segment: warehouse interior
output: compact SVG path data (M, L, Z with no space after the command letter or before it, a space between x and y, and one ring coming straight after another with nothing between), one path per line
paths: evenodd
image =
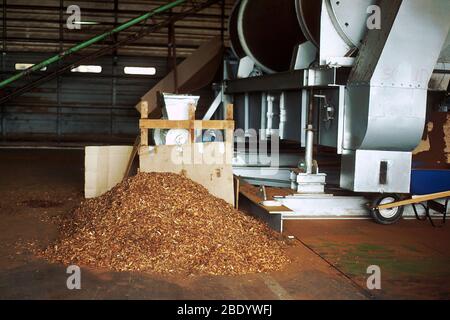
M450 192L450 8L449 0L99 0L0 0L1 34L0 97L0 300L20 299L279 300L386 300L409 299L446 300L450 298L450 229L446 222Z

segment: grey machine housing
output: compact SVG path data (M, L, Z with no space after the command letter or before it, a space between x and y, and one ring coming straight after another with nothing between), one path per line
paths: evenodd
M440 0L422 1L418 0L394 1L380 1L381 15L381 29L369 30L348 80L345 97L343 152L340 184L342 188L363 192L409 193L410 187L412 152L420 142L425 124L428 85L448 34L450 23L449 14L450 1Z
M340 187L351 191L367 193L410 193L412 152L420 142L425 126L428 90L438 64L444 66L439 68L446 80L442 90L447 90L449 77L450 49L449 31L450 25L450 0L323 0L319 1L301 0L241 0L235 7L230 19L231 41L239 58L254 60L254 65L267 74L254 77L249 69L247 77L225 81L224 96L234 100L238 127L246 130L250 128L263 129L270 135L271 130L278 129L281 138L300 141L302 147L308 147L307 134L311 89L325 97L316 108L315 117L327 121L316 121L314 144L335 148L342 157L339 181ZM379 14L379 28L370 25L370 17ZM251 21L259 21L266 26L262 35ZM289 54L292 60L274 64ZM296 12L297 23L292 16L292 9ZM279 41L286 41L289 45L280 46Z

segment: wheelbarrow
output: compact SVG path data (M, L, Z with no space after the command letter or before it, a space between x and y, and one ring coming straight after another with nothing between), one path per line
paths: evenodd
M411 192L409 195L387 194L383 194L374 199L370 207L371 214L375 221L381 224L392 224L396 222L403 216L404 206L411 205L414 211L416 218L420 220L425 220L428 218L431 224L435 226L432 218L430 214L431 210L443 215L443 223L445 224L448 208L448 204L450 196L450 170L413 169L411 179ZM417 206L423 207L425 211L425 215L421 217L418 213ZM444 203L438 202L438 200L444 200Z

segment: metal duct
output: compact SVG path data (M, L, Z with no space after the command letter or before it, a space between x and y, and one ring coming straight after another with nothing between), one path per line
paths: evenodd
M431 76L449 31L450 0L382 0L380 3L382 15L382 30L370 30L350 76L346 99L344 148L348 150L365 150L412 151L420 142L425 122L427 89Z
M450 28L450 0L381 0L379 4L381 9L381 29L369 30L349 79L345 98L343 156L342 154L340 187L358 192L410 193L412 151L420 142L425 123L428 84Z
M281 72L289 70L295 46L306 41L297 19L294 0L242 0L239 11L237 25L240 42L245 53L254 60L257 65L264 71L268 73Z
M449 33L444 46L442 51L441 51L438 63L446 63L444 64L450 63L450 31Z

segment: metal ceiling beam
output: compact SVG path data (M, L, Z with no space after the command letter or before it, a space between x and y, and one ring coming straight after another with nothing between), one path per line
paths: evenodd
M94 37L75 46L63 52L32 66L26 70L16 74L15 75L0 82L0 89L29 74L34 71L38 71L70 55L90 46L99 42L105 39L142 22L147 20L155 15L169 10L180 5L185 3L188 0L176 0L169 3L131 20L117 27L112 30L99 35Z
M40 42L44 42L47 44L59 44L60 40L56 39L40 38L27 39L17 38L7 38L7 41L12 42L17 42L32 43L39 44ZM167 43L162 40L160 41L162 42L150 42L145 44L145 46L150 46L163 48L167 47ZM191 45L180 45L179 48L188 49L195 49L199 46ZM79 41L64 39L64 42L66 45L69 44L79 43ZM113 40L102 41L102 45L106 45L106 46L115 44Z
M31 11L51 11L53 12L59 8L58 6L42 6L22 5L18 5L8 4L7 9L22 10L28 13ZM105 13L113 15L114 13L114 9L105 9L87 8L83 8L83 13L100 13L105 14ZM192 17L197 18L203 18L201 19L208 18L217 19L221 17L221 14L205 13L203 14L193 14ZM126 14L132 16L134 16L142 14L142 11L136 10L128 10L120 9L120 13L124 15ZM169 14L164 12L160 15L168 18ZM105 16L100 16L103 17Z
M69 64L64 66L59 69L40 78L14 91L0 99L0 105L10 100L15 97L20 95L61 74L75 67L80 64L91 60L101 56L113 50L118 47L126 45L139 39L155 31L168 26L173 23L202 10L221 1L219 0L208 0L201 3L195 2L193 7L182 12L175 14L171 18L142 30L114 44L104 48L102 48L88 55L84 56Z
M5 53L6 52L6 48L7 30L7 9L6 11L7 0L3 0L3 17L2 15L3 21L3 42L2 49Z

